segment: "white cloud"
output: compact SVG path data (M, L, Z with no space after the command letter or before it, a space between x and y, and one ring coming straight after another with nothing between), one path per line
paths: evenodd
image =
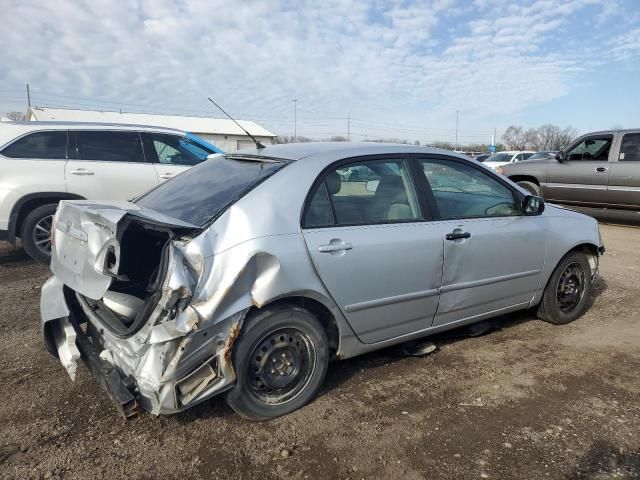
M576 22L582 10L597 0L539 1L515 5L499 0L475 0L474 5L454 0L436 0L357 2L346 0L309 1L237 2L201 0L141 0L137 2L20 0L2 8L6 17L21 19L0 30L0 107L29 81L36 101L73 105L83 98L168 111L207 110L206 96L211 94L232 112L254 115L277 133L291 133L292 99L297 98L300 118L299 133L321 136L344 132L346 121L331 121L321 117L344 117L348 114L387 126L367 130L372 135L424 138L446 130L440 120L462 106L470 120L492 112L513 112L569 93L575 73L589 66L577 60L580 52L564 50L559 33L568 22ZM621 38L616 50L618 58L625 58L638 49L638 31ZM431 129L431 135L388 125L398 120L402 123L422 123ZM37 92L56 93L68 97L50 97ZM353 124L364 133L366 123Z

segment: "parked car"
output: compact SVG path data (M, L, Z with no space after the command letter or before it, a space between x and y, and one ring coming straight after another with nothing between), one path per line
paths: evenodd
M550 158L554 158L557 155L558 151L540 151L530 156L526 159L527 161L536 160L541 160Z
M484 160L483 164L493 169L508 164L522 161L527 159L532 156L536 152L530 151L504 151L495 153L485 160Z
M503 166L499 171L535 195L540 195L550 201L564 204L593 213L604 207L637 218L640 207L640 129L632 130L608 131L589 133L577 139L565 150L558 153L556 157Z
M198 137L184 132L172 129L127 125L51 122L0 123L0 238L14 244L19 237L27 253L36 260L49 262L51 247L50 237L52 218L59 201L65 199L98 199L127 200L143 193L169 178L206 159L208 155L222 152Z
M262 420L289 413L310 401L321 387L330 359L343 359L521 309L535 308L539 317L557 325L574 321L587 309L591 284L603 246L595 219L544 202L474 160L445 150L400 145L315 143L283 145L228 154L206 161L131 202L62 201L54 219L53 277L42 287L41 314L45 346L58 357L73 379L81 352L125 416L135 414L141 406L157 414L175 413L224 392L233 410L250 419ZM347 169L367 174L367 189L358 188L339 174Z

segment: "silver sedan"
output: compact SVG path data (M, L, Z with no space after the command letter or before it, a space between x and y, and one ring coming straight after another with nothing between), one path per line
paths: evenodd
M142 407L156 414L176 413L224 392L231 407L247 418L261 420L289 413L311 401L323 382L330 360L347 358L522 309L534 309L542 320L561 325L577 319L588 307L591 285L603 247L595 219L544 202L477 162L445 150L395 145L319 143L269 147L209 159L132 202L62 201L55 217L51 268L54 274L42 288L41 313L45 343L74 379L79 358L83 358L125 416L135 415Z

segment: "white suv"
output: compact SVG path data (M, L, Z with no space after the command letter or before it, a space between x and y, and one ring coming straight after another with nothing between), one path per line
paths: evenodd
M221 151L198 137L178 130L145 126L58 122L34 122L18 123L0 123L0 240L7 240L14 244L19 237L27 253L36 260L49 262L51 248L50 237L51 222L59 201L64 199L127 200L139 195L186 169Z

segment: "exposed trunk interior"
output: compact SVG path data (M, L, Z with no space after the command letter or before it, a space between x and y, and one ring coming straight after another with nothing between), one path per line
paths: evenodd
M169 244L175 233L168 226L158 226L133 219L120 227L122 232L119 239L120 255L117 275L102 299L96 300L77 294L77 302L86 315L94 317L112 333L122 338L126 338L135 334L147 321L161 295L160 288L165 276L169 257ZM115 250L107 255L105 268L110 269L116 263Z

